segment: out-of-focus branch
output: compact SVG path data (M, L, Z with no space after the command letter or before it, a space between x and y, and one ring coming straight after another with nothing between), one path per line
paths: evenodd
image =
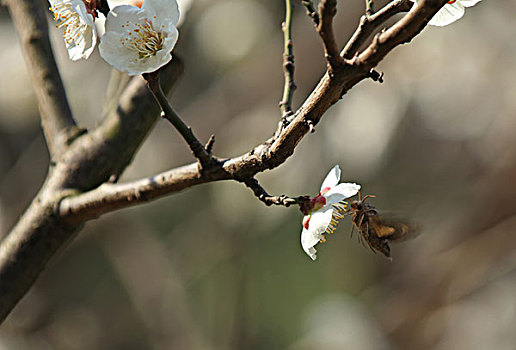
M325 55L329 65L333 69L343 62L339 54L339 50L333 30L333 19L336 13L337 0L322 0L319 5L319 13L320 21L317 28L324 45Z
M4 0L8 8L15 25L24 55L33 84L38 102L43 130L51 156L53 157L62 152L65 147L77 133L74 120L68 102L64 88L49 41L47 22L43 7L43 2L36 0Z
M341 52L341 55L346 59L351 59L374 31L377 28L388 19L399 13L406 12L412 8L413 4L411 0L396 0L388 4L379 11L374 14L369 16L365 15L361 17L359 25L352 37Z
M59 205L64 198L95 188L121 173L131 161L136 151L150 129L158 118L159 110L143 79L135 77L121 96L119 106L105 117L102 123L91 132L80 136L64 151L60 159L49 174L40 192L20 219L0 244L0 322L2 322L19 300L27 291L56 252L68 242L82 225L80 221L67 222L57 215ZM182 62L176 58L162 73L164 89L169 90L182 72Z
M292 11L291 0L285 0L285 20L282 24L282 29L284 36L283 70L284 72L284 89L282 99L280 102L280 109L283 120L293 114L292 107L292 100L294 91L296 87L294 80L294 66L293 43L291 34L292 20Z

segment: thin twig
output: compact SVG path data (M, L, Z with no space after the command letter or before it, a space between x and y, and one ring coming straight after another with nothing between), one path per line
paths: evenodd
M280 109L282 118L286 120L289 116L293 114L291 105L294 91L296 87L294 80L294 64L293 45L291 33L292 21L292 11L291 0L285 0L285 20L282 24L282 30L284 34L284 47L283 60L284 82L284 88L282 100L280 102Z
M400 13L409 11L413 5L412 1L408 0L395 0L388 4L375 14L370 16L364 15L361 19L358 27L355 32L342 51L341 56L346 59L351 59L374 31L377 28L388 19L397 14Z
M300 199L306 198L306 196L302 196L297 198L292 198L284 195L278 196L273 196L269 195L266 191L258 182L255 178L247 178L243 180L243 181L247 187L251 189L256 197L261 201L265 203L265 205L269 206L274 205L279 205L287 207L294 204L298 204Z
M370 16L374 14L374 0L365 0L366 8L366 12L365 10L366 16Z
M215 141L215 136L212 134L206 144L205 147L207 153L210 154L212 153L212 151Z
M201 168L205 168L208 164L213 162L214 160L204 146L196 137L190 127L185 124L171 106L160 85L159 71L143 74L143 76L146 81L149 88L162 110L162 117L169 121L181 135L187 143L195 157L199 160Z
M331 69L333 69L341 64L342 60L339 54L339 50L333 30L333 19L337 10L336 8L337 2L336 0L322 0L319 5L320 22L317 28L320 35L323 41L326 58Z
M316 27L317 26L319 25L319 16L313 4L313 1L311 0L303 0L302 3L305 6L306 10L306 14L310 17L311 17Z
M52 157L56 157L58 153L62 153L70 141L68 133L72 128L76 127L63 85L50 44L47 21L43 6L43 2L27 0L7 0L3 3L7 5L15 25L37 98L41 117L41 122L48 147Z

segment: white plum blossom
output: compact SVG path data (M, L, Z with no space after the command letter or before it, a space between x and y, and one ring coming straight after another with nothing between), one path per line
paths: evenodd
M472 7L482 0L450 0L435 14L429 22L430 25L437 26L445 26L450 24L463 17L466 7ZM421 0L415 0L415 5L418 4L416 3Z
M314 260L316 259L316 249L313 247L321 241L325 241L324 234L329 234L333 233L340 219L344 217L344 207L340 202L357 194L361 187L360 185L353 183L339 183L340 179L341 171L337 164L327 175L321 186L320 193L316 196L310 199L309 208L304 209L303 227L301 235L301 244L305 252Z
M87 8L85 4L82 0L48 0L51 6L50 9L54 14L54 20L60 23L56 26L59 28L65 26L63 36L70 60L87 59L93 51L97 41L97 35L94 23L94 18L95 12Z
M172 58L171 52L178 39L178 31L176 27L179 17L179 12L176 0L146 0L141 7L126 5L117 6L109 12L106 21L106 31L99 46L100 54L105 61L120 71L126 72L130 75L135 75L152 72L169 62Z
M184 17L190 8L192 4L193 0L177 0L178 8L179 8L180 16L176 27L180 27L180 26L184 20ZM108 0L108 5L109 3L110 9L120 5L132 5L141 8L143 4L144 0Z

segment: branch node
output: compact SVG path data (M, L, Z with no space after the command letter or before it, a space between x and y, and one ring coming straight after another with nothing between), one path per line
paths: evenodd
M383 72L380 73L373 68L369 71L369 78L370 78L374 81L376 81L380 83L382 83L384 82L383 78L384 74Z
M209 139L205 146L205 148L207 153L210 154L212 153L212 149L214 145L215 141L215 136L212 134Z
M117 183L119 179L120 175L118 174L113 174L109 177L108 182L111 183Z
M306 120L306 124L309 129L310 134L315 132L315 127L312 120Z
M365 0L366 6L366 12L365 12L367 17L369 17L373 15L374 13L374 0Z
M316 27L317 26L319 25L319 16L311 0L303 0L302 3L305 6L306 10L306 14L310 17L311 17Z

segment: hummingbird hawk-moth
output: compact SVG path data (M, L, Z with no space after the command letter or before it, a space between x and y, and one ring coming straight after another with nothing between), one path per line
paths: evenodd
M377 209L371 204L366 202L366 199L376 197L372 195L367 195L362 199L351 201L349 211L352 216L352 220L353 224L351 234L352 237L355 226L358 232L358 239L362 244L366 243L374 253L380 252L390 259L390 252L389 241L402 241L414 237L417 233L417 228L413 223L393 218L389 216L379 214Z

